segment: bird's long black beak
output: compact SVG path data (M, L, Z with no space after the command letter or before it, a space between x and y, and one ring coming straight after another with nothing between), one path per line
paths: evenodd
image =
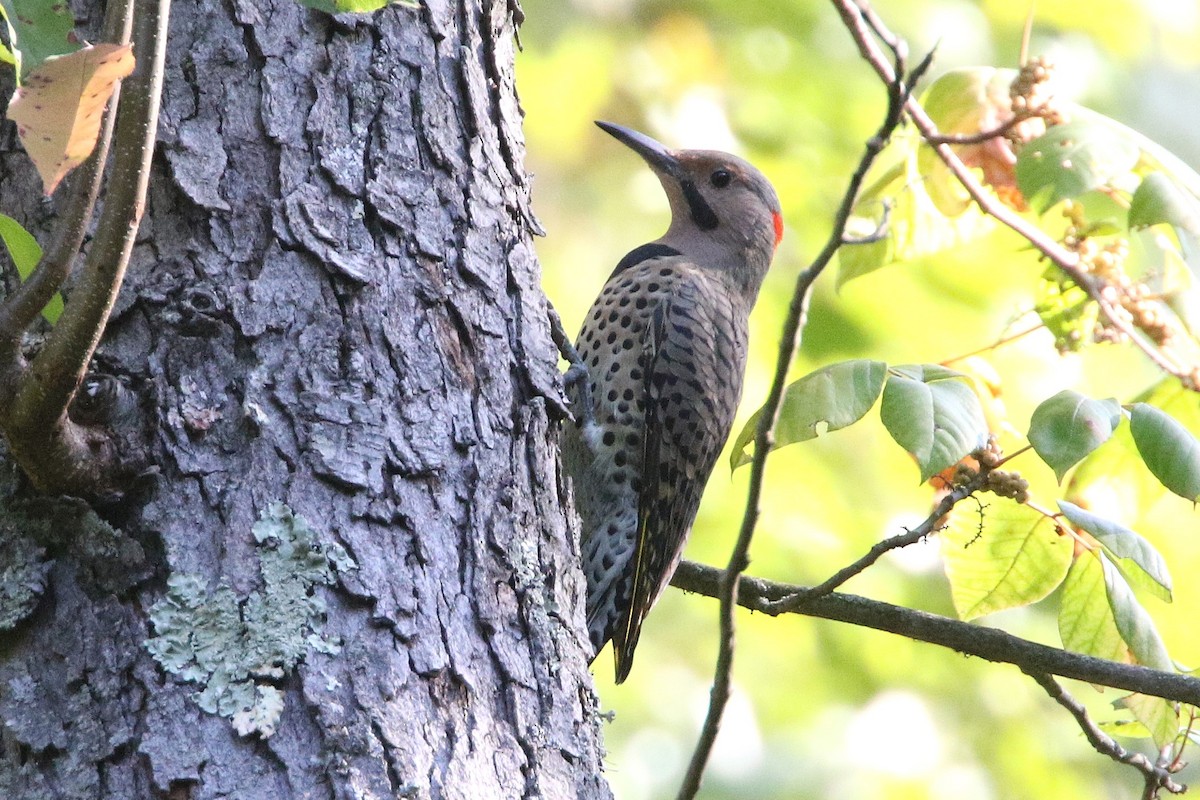
M661 143L646 135L626 127L603 121L595 121L597 126L632 149L642 157L654 171L677 177L680 175L681 170L679 161L674 152Z

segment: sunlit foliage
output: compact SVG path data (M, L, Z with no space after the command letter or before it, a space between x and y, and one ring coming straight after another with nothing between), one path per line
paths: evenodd
M752 320L752 349L741 418L748 419L764 398L791 283L827 235L833 210L862 146L883 113L884 93L829 6L810 2L625 2L527 0L518 69L537 211L549 234L539 245L547 292L573 330L619 257L664 229L667 210L652 176L590 124L594 118L628 123L674 145L730 149L748 157L773 179L784 206L788 234ZM709 798L1089 798L1137 796L1138 777L1094 754L1070 718L1015 669L965 659L927 645L808 618L771 619L745 614L740 619L734 698L701 796ZM1036 329L1036 308L1049 302L1044 263L1017 237L998 231L865 274L836 289L837 273L821 278L792 378L853 357L895 364L951 363L990 391L986 412L1007 450L1023 442L1037 405L1065 389L1126 404L1147 399L1186 423L1198 413L1195 395L1143 396L1161 377L1142 355L1120 345L1096 345L1059 355L1070 327ZM1037 5L1030 55L1050 57L1066 98L1108 114L1200 168L1199 12L1193 2L1063 1ZM880 540L925 517L932 492L876 420L773 453L751 574L797 583L818 582ZM708 698L716 636L716 603L670 590L646 624L636 674L622 687L611 686L607 663L595 672L603 707L617 713L607 731L609 779L622 800L673 795ZM1134 587L1178 664L1200 665L1200 590L1190 572L1200 556L1196 512L1142 470L1145 479L1104 482L1137 456L1127 417L1104 448L1102 463L1085 462L1066 478L1089 486L1090 510L1118 519L1160 551L1174 578L1171 604L1144 585ZM932 78L959 67L1018 67L1026 6L999 1L880 0L877 9L919 53L940 41ZM849 591L952 616L957 613L937 538L892 554L845 587ZM981 621L1057 647L1076 630L1061 631L1060 607L1077 608L1081 594L1105 579L1100 556L1076 564L1062 586L1038 605L987 615ZM723 565L740 520L747 472L717 470L708 488L687 557ZM1065 461L1047 465L1031 453L1014 463L1037 496L1061 497ZM1070 687L1100 721L1129 718L1110 705L1121 693ZM973 358L959 359L1008 336L1012 341ZM1194 769L1180 775L1183 783L1200 779Z

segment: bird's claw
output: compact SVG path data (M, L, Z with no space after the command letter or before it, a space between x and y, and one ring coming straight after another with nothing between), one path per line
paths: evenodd
M590 382L590 373L585 363L580 360L572 363L563 377L564 388L568 390L577 386L577 396L578 400L572 407L572 413L573 421L586 427L595 423ZM575 410L581 406L582 416Z
M587 426L594 424L594 415L591 392L590 372L565 331L561 319L553 305L548 303L547 308L552 338L564 360L569 362L570 366L563 377L564 390L568 392L574 387L577 391L576 402L571 404L571 420L578 425Z

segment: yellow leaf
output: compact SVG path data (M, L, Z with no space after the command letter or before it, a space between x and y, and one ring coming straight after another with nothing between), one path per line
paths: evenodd
M95 147L104 111L118 81L132 72L135 62L130 45L98 44L69 54L48 59L27 76L10 103L8 115L17 125L20 139L42 178L46 195L51 194L64 176L87 158Z

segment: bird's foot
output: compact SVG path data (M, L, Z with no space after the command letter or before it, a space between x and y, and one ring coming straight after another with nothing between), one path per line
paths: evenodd
M571 412L572 418L576 425L589 426L594 424L594 419L589 370L566 333L560 317L553 305L547 302L547 308L552 338L562 356L570 365L563 377L564 389L568 392L575 388L577 401L573 403Z

